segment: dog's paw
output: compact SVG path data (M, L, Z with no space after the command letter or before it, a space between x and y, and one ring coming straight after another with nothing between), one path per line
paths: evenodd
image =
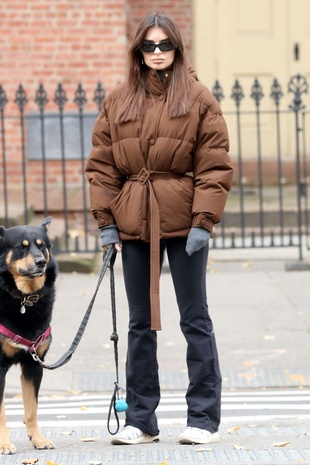
M16 450L14 444L9 441L2 443L0 441L0 454L8 455L15 454Z
M48 439L43 437L44 436L39 436L35 437L29 438L31 443L33 446L35 448L40 450L45 449L54 449L55 447L53 443L53 442Z

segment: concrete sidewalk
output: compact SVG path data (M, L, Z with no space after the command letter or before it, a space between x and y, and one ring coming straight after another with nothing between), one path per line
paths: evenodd
M268 387L310 386L310 369L307 356L310 352L310 271L285 272L285 264L294 261L293 251L288 251L281 261L276 255L258 259L250 251L242 258L246 251L226 251L226 256L220 251L211 251L207 277L208 301L217 340L225 389ZM89 323L78 349L67 365L53 372L46 372L42 387L42 393L50 393L67 390L93 392L106 392L112 389L115 372L113 346L110 340L112 325L109 290L109 277L105 276L97 297ZM53 319L53 342L47 358L47 363L56 361L70 345L95 289L98 276L82 274L60 274L57 283L57 294ZM161 293L162 331L158 333L158 356L163 389L185 389L187 384L185 356L186 345L179 327L179 317L170 272L165 268L161 278L160 289ZM121 257L118 255L115 267L116 285L117 325L119 337L120 378L123 376L127 339L128 312L121 267Z
M310 350L310 271L285 271L285 264L296 260L296 249L290 250L261 251L249 249L240 251L211 251L207 277L208 301L217 339L225 392L272 388L292 388L299 390L310 386L309 354ZM310 422L295 417L280 422L238 425L239 429L229 432L236 424L222 424L220 432L223 439L220 443L204 446L181 446L175 441L184 426L171 424L161 427L161 443L141 446L111 446L105 418L99 427L75 427L73 436L63 436L61 428L43 428L43 432L50 435L58 447L53 451L34 451L28 443L22 428L11 431L19 452L13 457L1 457L0 465L19 464L24 457L40 457L39 465L51 460L59 465L111 464L167 464L220 463L224 464L251 463L260 464L279 463L310 464ZM106 276L97 297L89 324L76 352L68 365L51 372L45 371L40 396L73 396L79 393L112 393L115 379L114 353L111 341L112 323L109 299L109 280ZM53 321L53 342L46 363L53 363L68 349L96 287L98 275L60 273L57 282L57 293ZM158 335L158 354L162 391L186 391L187 381L185 359L185 342L179 328L179 318L171 278L167 269L161 276L162 330ZM117 321L119 337L120 380L122 386L126 349L126 338L128 318L126 300L122 276L121 259L117 256L116 269ZM7 395L20 394L18 369L13 369L7 378ZM95 428L97 439L94 443L81 442L82 437L89 437ZM286 442L290 443L282 448L274 444ZM309 258L306 251L305 260Z

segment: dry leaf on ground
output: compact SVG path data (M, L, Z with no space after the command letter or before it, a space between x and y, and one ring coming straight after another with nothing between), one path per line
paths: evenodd
M23 459L22 461L22 464L33 465L39 461L39 459L37 458L31 458L27 459Z
M237 450L242 450L245 448L243 446L239 445L233 445L233 448Z
M232 432L240 430L240 427L238 426L233 426L235 427L231 428L228 430L227 431L228 434L231 434Z
M81 441L84 442L94 442L98 439L97 438L91 437L85 437L81 438Z

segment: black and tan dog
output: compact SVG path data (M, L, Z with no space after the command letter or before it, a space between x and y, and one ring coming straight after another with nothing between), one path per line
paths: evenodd
M50 449L54 447L53 443L41 435L37 422L37 408L38 396L43 373L43 369L37 359L43 361L51 342L51 332L50 325L55 294L56 264L50 252L51 244L47 234L47 227L52 220L48 216L40 226L15 226L8 229L0 226L0 401L1 405L0 418L0 454L11 454L16 452L15 446L10 442L6 426L4 399L5 378L8 370L13 364L21 364L21 378L24 407L24 421L31 444L38 449Z

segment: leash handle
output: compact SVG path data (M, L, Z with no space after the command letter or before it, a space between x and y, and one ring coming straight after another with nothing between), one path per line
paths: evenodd
M116 251L114 245L115 244L111 244L103 256L103 264L100 273L97 285L93 296L86 311L72 343L68 351L63 354L58 361L50 365L46 365L39 357L35 349L31 353L34 360L40 364L43 368L51 370L57 369L65 364L70 360L72 356L79 344L84 333L91 314L96 297L102 281L108 267L109 265L112 271L116 256Z

